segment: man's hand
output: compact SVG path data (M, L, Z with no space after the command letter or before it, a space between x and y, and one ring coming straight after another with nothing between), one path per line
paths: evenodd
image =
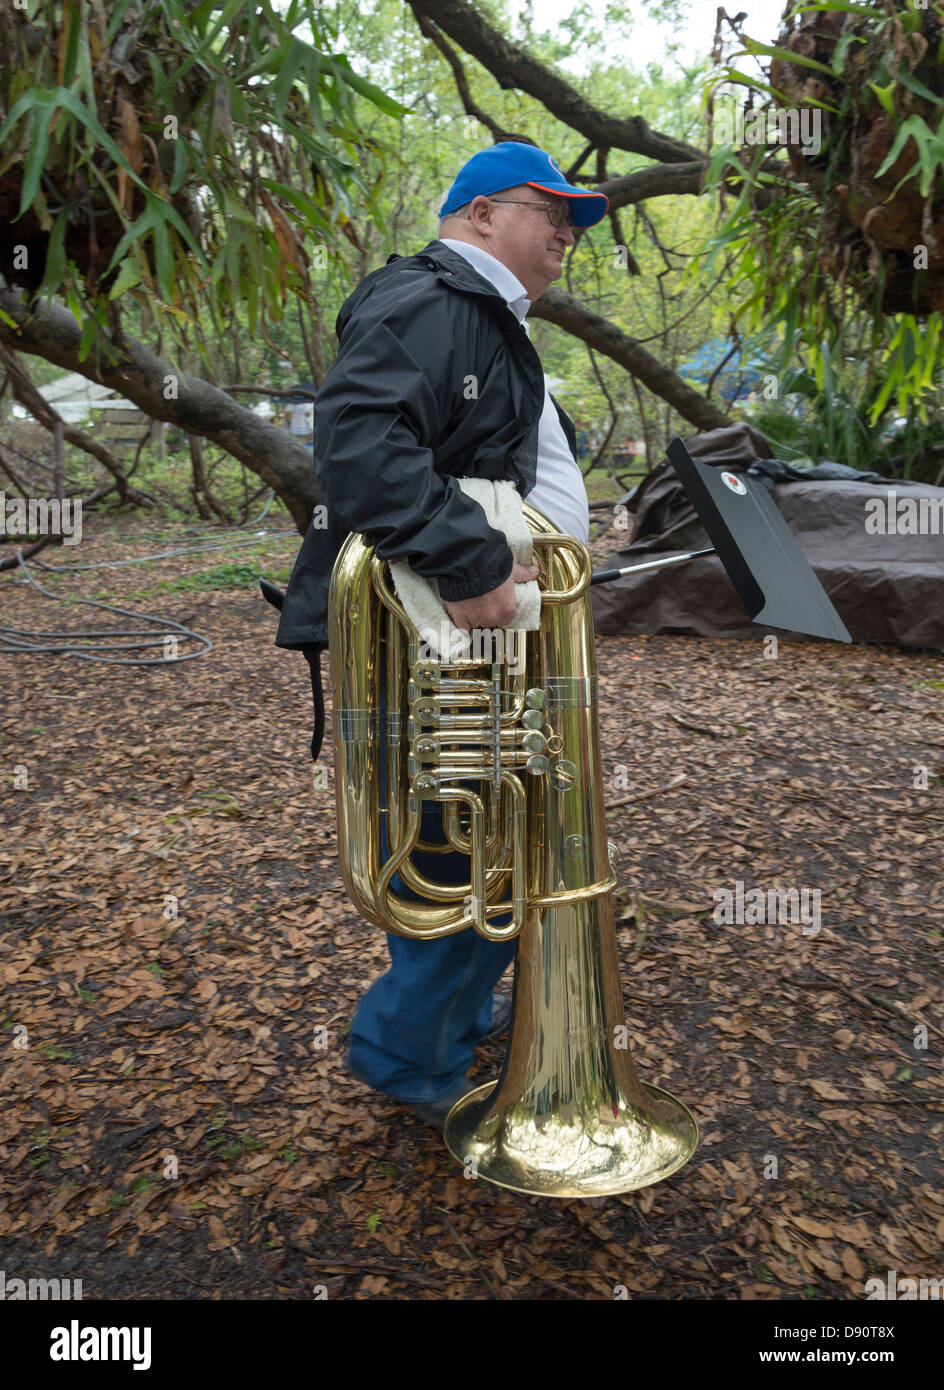
M527 566L514 562L512 571L508 578L501 586L477 597L455 602L443 602L446 612L456 627L471 633L474 628L505 628L513 621L517 606L514 583L524 583L536 578L539 572L535 565Z

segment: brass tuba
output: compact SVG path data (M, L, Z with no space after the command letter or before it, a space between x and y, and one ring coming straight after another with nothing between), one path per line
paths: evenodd
M334 565L328 611L339 854L347 889L359 912L384 931L430 939L469 928L495 940L519 936L509 1043L500 1078L466 1095L450 1112L443 1132L447 1148L470 1174L519 1192L556 1197L587 1197L631 1191L664 1179L684 1165L697 1145L697 1124L687 1108L666 1091L637 1080L623 1018L613 905L617 850L606 840L588 549L524 503L543 595L540 630L516 633L515 661L494 649L502 630L486 630L490 651L472 648L467 657L447 664L431 659L393 590L388 567L358 533L348 537ZM432 852L459 850L470 856L470 880L454 887L431 882L411 861L412 851ZM419 840L423 799L441 800L447 845L436 847ZM389 860L381 863L381 760L385 761ZM389 887L395 873L425 901L413 902ZM380 673L387 691L386 728L380 728ZM492 922L512 912L507 926Z

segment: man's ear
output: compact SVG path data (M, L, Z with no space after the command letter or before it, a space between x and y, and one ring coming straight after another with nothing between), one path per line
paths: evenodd
M482 195L477 195L470 204L468 214L474 225L477 219L490 221L492 215L490 202Z

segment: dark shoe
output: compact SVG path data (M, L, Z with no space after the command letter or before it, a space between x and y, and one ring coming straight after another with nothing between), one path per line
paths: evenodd
M425 1123L442 1132L446 1117L456 1103L472 1091L478 1089L477 1084L466 1080L451 1094L438 1100L427 1103L409 1103L408 1107L412 1114Z
M350 1050L349 1046L345 1047L343 1063L344 1069L352 1078L365 1085L371 1086L365 1078L361 1077L351 1065Z
M401 1101L396 1097L389 1097L398 1103L406 1105L417 1118L442 1132L446 1117L454 1104L471 1091L477 1088L477 1084L465 1079L453 1093L436 1101L424 1103L410 1103ZM351 1065L349 1049L345 1049L344 1066L349 1075L369 1087L370 1083L358 1075Z
M489 1030L482 1041L492 1041L503 1035L509 1027L512 1015L512 1000L510 995L495 991L492 995L492 1015Z

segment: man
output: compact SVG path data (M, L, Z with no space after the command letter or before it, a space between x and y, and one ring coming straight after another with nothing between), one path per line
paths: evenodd
M607 197L571 186L551 156L533 146L506 141L473 156L460 171L440 211L440 237L411 258L396 256L366 278L343 305L337 321L339 353L317 396L314 450L328 526L309 528L288 587L276 644L306 651L315 682L320 651L327 643L327 597L333 563L349 531L362 532L382 559L407 559L417 574L436 579L449 618L464 629L508 627L516 610L514 584L534 578L537 569L517 564L503 534L490 526L481 507L458 488L458 477L509 478L526 499L564 532L588 541L589 511L572 422L552 398L524 319L530 306L562 272L564 254L574 240L572 226L593 226L607 214ZM354 1076L409 1105L416 1115L439 1128L452 1105L473 1087L465 1078L479 1041L497 1034L511 1009L491 990L514 955L515 943L488 942L471 929L432 942L389 936L392 966L363 997L351 1029L348 1065ZM469 880L463 855L435 855L443 883ZM422 838L443 840L425 811ZM312 754L316 758L321 734L317 722Z

